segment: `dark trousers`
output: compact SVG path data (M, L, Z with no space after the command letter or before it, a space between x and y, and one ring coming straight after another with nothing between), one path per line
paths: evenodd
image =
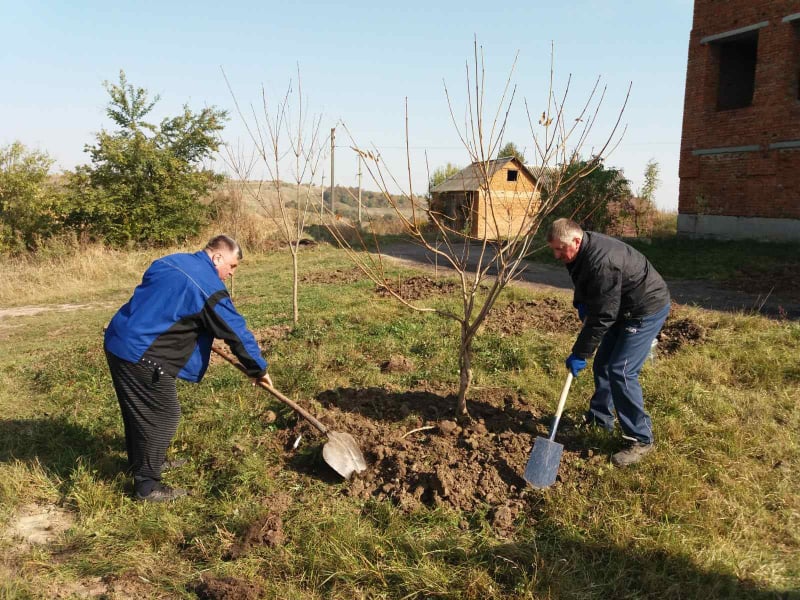
M136 492L146 495L161 478L161 473L167 449L177 429L181 411L177 398L176 379L162 372L157 365L145 362L133 363L121 359L106 351L106 356L123 419L129 464L133 475Z
M651 349L651 344L661 329L669 313L670 305L654 314L640 319L631 319L616 323L603 337L593 362L593 371L595 383L595 392L591 400L587 419L612 431L615 420L615 409L625 438L645 443L653 443L652 421L645 410L642 392L638 377Z

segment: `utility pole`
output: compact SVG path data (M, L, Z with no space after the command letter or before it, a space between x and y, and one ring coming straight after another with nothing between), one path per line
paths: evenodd
M359 154L358 161L358 223L360 227L362 224L362 189L361 185L362 177L362 159Z
M330 137L331 141L331 169L330 192L330 206L331 214L334 214L335 191L334 162L335 136L335 127L331 128L331 133Z

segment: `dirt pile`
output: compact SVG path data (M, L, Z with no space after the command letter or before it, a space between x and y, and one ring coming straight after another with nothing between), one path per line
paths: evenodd
M418 300L438 295L445 295L450 294L460 289L458 284L451 280L439 280L426 276L414 276L397 282L387 283L388 287L394 292L399 294L402 299L409 300ZM391 295L390 291L382 287L375 290L377 294L385 297Z
M287 510L292 498L287 494L279 494L265 500L264 505L269 507L267 511L252 522L244 532L222 557L226 560L235 560L245 555L255 546L277 547L285 544L285 535L283 529L282 515Z
M393 355L387 360L381 362L380 369L382 373L407 373L414 370L414 365L412 361L404 356L400 355Z
M352 283L366 279L367 277L358 267L354 267L347 269L337 269L322 271L316 271L300 276L300 283L323 284L347 284Z
M262 597L262 588L257 584L233 577L223 577L217 578L210 576L206 576L198 583L194 585L194 591L200 600L257 600Z
M658 336L657 349L657 354L663 356L668 356L674 354L684 346L688 344L693 345L700 344L704 342L707 335L706 329L701 325L688 318L676 318L670 315Z
M494 310L487 317L485 325L486 329L504 336L509 335L519 335L528 330L534 329L545 332L552 333L570 332L577 333L581 326L576 311L565 303L553 298L546 298L541 300L524 301L515 301L502 308Z
M545 434L547 427L522 397L503 390L480 390L469 403L472 419L460 421L453 416L456 400L454 396L427 388L406 392L396 392L386 388L341 388L320 394L317 399L326 409L322 420L333 430L347 431L357 439L369 465L369 471L351 481L345 492L359 498L388 499L404 508L445 505L467 511L488 507L490 518L498 530L511 529L519 513L525 506L524 497L532 492L521 477L536 435ZM291 429L282 431L286 448L301 432L305 439L314 439L315 434L306 423L300 421ZM325 465L317 463L314 468L324 476Z

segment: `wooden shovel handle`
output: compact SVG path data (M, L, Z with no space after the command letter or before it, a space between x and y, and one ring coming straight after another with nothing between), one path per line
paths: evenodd
M570 370L568 371L565 383L560 396L549 440L554 440L555 435L565 404L568 393L573 380L573 376Z
M255 382L279 400L287 405L308 421L323 434L327 434L327 429L324 425L301 406L284 395L276 389L268 384L262 378ZM219 347L212 345L211 350L213 351L245 374L247 374L245 369L234 356Z

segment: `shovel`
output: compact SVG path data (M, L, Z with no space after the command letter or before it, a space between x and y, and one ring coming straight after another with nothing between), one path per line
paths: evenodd
M545 488L551 486L556 480L563 450L563 445L553 441L573 378L572 372L568 372L565 384L562 390L549 438L537 437L525 469L524 478L529 484L536 488Z
M323 459L336 472L346 479L350 479L353 473L360 473L367 469L366 462L355 440L350 434L341 432L331 431L317 419L302 407L262 380L258 380L257 384L275 397L298 413L329 439L323 446ZM213 351L240 370L245 372L244 368L232 355L218 347L212 346Z

